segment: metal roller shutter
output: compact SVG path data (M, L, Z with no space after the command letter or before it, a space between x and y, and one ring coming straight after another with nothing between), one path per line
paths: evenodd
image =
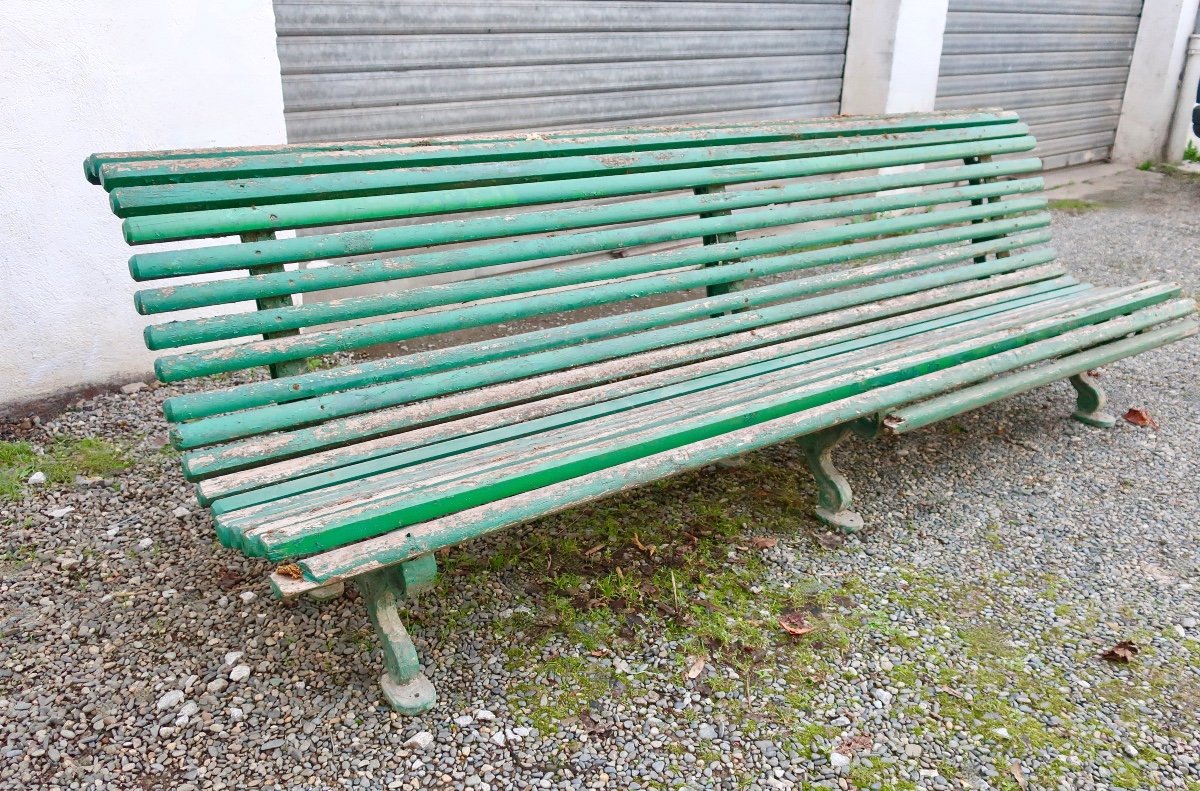
M937 109L999 107L1019 112L1039 139L1038 153L1049 168L1107 159L1112 149L1143 0L950 0L938 85Z
M639 0L600 2L593 0L487 0L433 4L407 1L313 2L274 0L288 134L291 141L354 139L739 118L768 119L808 117L838 113L850 0L795 0L786 2Z

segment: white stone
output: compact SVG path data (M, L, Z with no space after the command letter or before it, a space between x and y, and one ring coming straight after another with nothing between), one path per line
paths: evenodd
M849 766L851 762L851 758L833 750L830 757L830 763L835 768L841 768Z
M173 708L183 701L185 694L182 690L170 690L161 696L157 703L157 709L161 711Z
M136 547L138 551L145 551L149 549L153 546L154 541L150 538L143 538L137 543Z
M198 704L193 701L187 701L180 709L178 713L180 716L189 717L193 716L198 712L199 708Z
M887 690L879 688L881 689L875 689L872 694L875 699L886 705L890 704L893 698L893 694Z
M528 727L517 727L512 729L514 735L519 738L526 738L532 733L532 729Z
M1006 728L1001 727L999 728L993 729L993 733L1000 738L1007 739L1012 738Z
M229 677L232 682L240 682L245 680L250 676L251 670L249 666L245 664L239 664L230 671Z
M238 595L242 603L248 604L256 599L257 597L255 593L251 591L245 591Z
M218 677L210 681L206 686L206 690L211 694L218 694L228 687L228 682L225 678Z
M923 753L923 749L920 745L912 744L905 745L905 755L911 758L917 758L921 757Z
M1197 627L1198 622L1196 618L1188 617L1181 620L1181 625L1188 629L1192 629Z
M461 715L454 718L454 723L461 727L467 727L474 723L474 718L469 714L467 715Z
M27 479L27 483L31 485L42 485L47 481L45 473L41 471L36 471Z
M417 749L424 750L433 744L434 740L433 734L427 731L420 731L404 742L403 746L412 749Z
M46 515L52 519L59 519L75 511L74 506L67 506L62 508L51 510L46 512Z
M238 707L232 707L228 710L228 714L231 720L235 722L241 722L244 718L244 711Z
M1187 631L1182 624L1175 624L1173 628L1177 634L1181 638L1187 638Z
M146 389L147 385L145 382L135 381L122 386L120 389L123 394L133 394Z
M241 651L230 651L225 654L223 658L223 664L232 666L239 661L245 653Z
M490 711L486 709L481 709L475 713L475 719L479 721L491 721L496 719L495 715Z
M80 558L70 557L60 557L55 560L64 571L70 571L79 567L81 563Z
M191 514L190 510L185 507L181 506L176 508L172 511L172 515L177 518L181 519L186 518Z
M490 737L490 741L494 744L498 746L503 746L506 742L506 738L505 734L501 731L497 731Z

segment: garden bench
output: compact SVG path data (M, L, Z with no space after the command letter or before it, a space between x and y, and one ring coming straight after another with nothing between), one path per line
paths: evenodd
M241 242L154 248L131 256L137 311L149 317L205 309L148 325L144 335L163 383L210 376L209 387L165 400L171 439L224 545L278 564L270 580L280 597L328 589L348 579L358 584L385 650L385 697L401 713L423 712L435 699L397 610L399 600L433 583L435 550L637 485L785 440L798 439L818 484L817 518L842 531L862 526L830 452L846 434L902 433L1056 380L1069 379L1077 392L1074 418L1095 426L1114 423L1088 370L1196 333L1195 304L1166 283L1104 288L1077 281L1055 262L1034 139L1012 112L979 111L796 121L93 155L84 163L88 179L105 187L130 245L240 236ZM390 353L312 368L307 359L372 348ZM322 290L372 284L373 292L330 299ZM217 376L266 365L271 378ZM319 228L281 239L276 231ZM465 341L455 331L486 328Z

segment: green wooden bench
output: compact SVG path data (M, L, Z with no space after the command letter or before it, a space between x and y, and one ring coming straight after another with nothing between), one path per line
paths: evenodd
M1056 380L1069 379L1078 393L1074 417L1093 426L1113 424L1088 370L1196 333L1195 305L1170 284L1096 287L1076 280L1056 264L1033 137L1013 113L983 111L759 123L94 155L85 162L86 177L104 187L130 245L241 235L241 243L158 247L130 258L139 313L162 318L144 331L162 382L211 377L209 389L172 396L164 404L172 438L224 545L277 564L271 583L281 597L322 590L352 579L359 586L385 650L386 699L402 713L425 711L436 699L397 611L399 599L433 584L435 551L482 534L773 443L799 439L819 487L818 519L844 531L862 526L830 452L848 434L902 433ZM394 353L315 370L306 359L372 347ZM298 300L296 294L381 283L366 295ZM266 365L272 375L238 380L218 375ZM324 229L276 239L276 230Z

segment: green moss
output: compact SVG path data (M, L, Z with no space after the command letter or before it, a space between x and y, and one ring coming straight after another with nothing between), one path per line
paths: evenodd
M76 476L91 477L105 477L128 469L131 465L128 455L122 448L100 439L58 439L45 447L40 455L31 443L23 442L0 442L0 500L15 500L20 498L26 486L26 479L37 470L46 474L48 485L65 485L74 483Z
M1048 201L1048 207L1052 210L1076 215L1090 212L1103 208L1103 204L1097 202L1078 199L1055 199Z

